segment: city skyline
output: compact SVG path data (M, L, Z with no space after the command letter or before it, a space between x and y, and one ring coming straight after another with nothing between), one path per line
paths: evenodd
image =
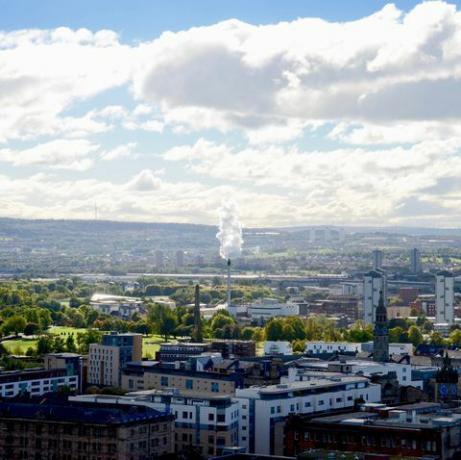
M461 64L461 17L459 2L348 2L330 1L315 6L292 0L284 9L274 2L263 8L262 2L230 2L217 6L205 0L192 12L179 0L167 6L139 0L129 7L100 1L96 7L86 2L64 8L49 0L37 5L27 2L0 3L5 13L0 20L0 188L1 217L92 219L97 205L100 219L160 222L218 223L217 209L230 198L237 203L243 226L334 225L394 225L456 227L460 224L461 131L459 127L459 83Z

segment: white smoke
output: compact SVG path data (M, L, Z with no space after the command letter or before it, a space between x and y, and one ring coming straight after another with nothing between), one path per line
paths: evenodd
M225 201L218 210L219 216L219 231L216 236L220 242L220 254L223 259L230 259L240 256L243 242L242 233L242 226L239 220L237 206L234 201Z

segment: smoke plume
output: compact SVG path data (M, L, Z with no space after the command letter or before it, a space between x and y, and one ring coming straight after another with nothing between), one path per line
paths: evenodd
M242 227L238 217L238 212L236 204L232 201L225 201L218 210L219 216L219 231L216 236L220 242L220 254L222 258L227 259L234 258L240 256L243 242L242 233Z

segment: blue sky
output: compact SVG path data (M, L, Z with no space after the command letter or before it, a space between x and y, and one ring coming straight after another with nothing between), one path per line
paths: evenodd
M262 1L146 1L0 1L0 105L0 215L15 217L91 218L96 203L102 219L215 223L221 202L235 201L244 225L297 225L306 224L459 226L461 199L460 125L461 21L459 2L375 1Z

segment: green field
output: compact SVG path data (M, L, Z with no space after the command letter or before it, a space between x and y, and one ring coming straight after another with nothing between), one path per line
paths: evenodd
M61 326L53 326L49 328L47 332L48 332L55 335L59 335L63 337L65 339L68 335L73 334L76 339L76 334L86 332L87 328L77 328Z
M21 338L21 339L3 341L2 344L6 349L9 353L17 355L25 355L28 348L36 349L37 343L37 339L29 339L31 340Z

